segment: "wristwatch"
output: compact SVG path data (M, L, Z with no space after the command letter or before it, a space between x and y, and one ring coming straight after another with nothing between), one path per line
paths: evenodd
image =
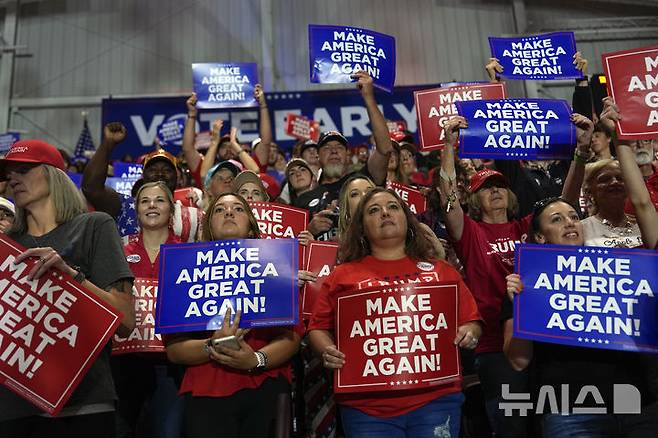
M249 371L251 372L257 372L264 371L266 368L268 364L268 356L262 351L259 350L254 352L255 355L258 362L256 366Z

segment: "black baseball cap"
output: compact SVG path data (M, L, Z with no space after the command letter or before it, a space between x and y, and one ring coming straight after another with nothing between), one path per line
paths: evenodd
M325 145L330 141L337 141L347 148L348 144L348 141L340 132L336 131L328 131L321 134L317 144L318 149Z

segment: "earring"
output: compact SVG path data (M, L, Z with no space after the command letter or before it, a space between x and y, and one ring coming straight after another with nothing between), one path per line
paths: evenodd
M367 248L367 243L366 239L362 236L361 238L360 236L360 243L363 249L366 250Z

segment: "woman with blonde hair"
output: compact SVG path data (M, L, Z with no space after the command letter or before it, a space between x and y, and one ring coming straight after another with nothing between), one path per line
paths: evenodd
M14 195L16 218L7 236L28 249L16 258L16 263L29 259L36 259L36 264L27 276L28 280L38 279L54 268L68 275L107 304L115 308L124 315L117 333L125 337L134 328L134 314L131 288L133 276L124 258L120 239L113 219L103 212L86 213L86 207L81 194L66 174L64 161L55 147L40 140L22 140L15 143L0 163L0 177L7 181ZM115 436L115 407L116 395L109 365L110 349L108 344L92 364L60 413L55 417L43 416L41 411L4 387L0 389L0 429L4 436L36 437L45 436L87 437L91 429L97 438Z

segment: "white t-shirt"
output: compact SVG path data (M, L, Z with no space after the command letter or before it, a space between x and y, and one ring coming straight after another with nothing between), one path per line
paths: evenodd
M603 223L597 216L591 216L581 221L583 226L585 243L586 246L611 247L622 247L631 248L644 246L639 227L631 216L632 227L613 227Z

